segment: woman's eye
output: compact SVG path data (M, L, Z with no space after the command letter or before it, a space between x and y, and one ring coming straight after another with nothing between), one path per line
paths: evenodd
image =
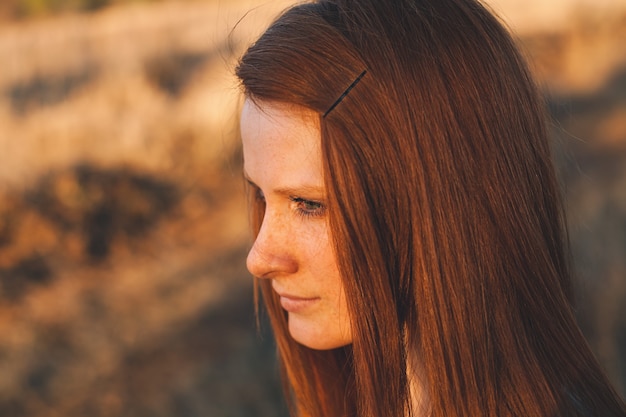
M322 216L325 211L325 206L320 202L315 201L311 200L307 200L299 197L292 197L290 198L296 205L296 209L299 214L306 216Z
M254 195L256 200L261 202L265 202L265 198L264 194L260 188L256 188Z

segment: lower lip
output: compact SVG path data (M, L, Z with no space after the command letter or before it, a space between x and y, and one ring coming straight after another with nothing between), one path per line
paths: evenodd
M295 313L300 312L310 307L318 301L319 301L319 298L311 298L307 299L297 298L293 298L282 296L281 295L280 300L281 305L287 312Z

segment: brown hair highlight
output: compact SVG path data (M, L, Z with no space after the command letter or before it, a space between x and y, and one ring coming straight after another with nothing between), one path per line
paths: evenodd
M258 282L276 337L285 384L296 416L412 416L408 362L414 355L421 364L431 416L624 416L624 405L605 378L577 326L571 308L564 219L550 155L542 103L520 55L503 26L478 2L471 0L410 1L338 0L299 4L281 15L243 56L236 71L247 97L255 101L292 103L319 112L330 225L352 320L353 345L329 351L315 351L295 343L288 334L286 317L268 281ZM256 231L263 220L263 204L252 202ZM368 73L328 112L337 100L363 71Z

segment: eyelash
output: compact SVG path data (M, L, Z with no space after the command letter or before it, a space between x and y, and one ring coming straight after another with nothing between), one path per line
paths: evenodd
M265 197L261 189L255 186L254 189L254 199L262 203L265 203Z
M294 196L290 196L289 199L297 206L296 210L297 214L303 217L320 217L324 215L326 209L323 203L317 201L304 199L304 198ZM260 189L255 187L254 198L261 203L265 204L265 197L263 193Z
M290 199L292 202L296 203L297 207L297 213L304 217L320 217L324 215L325 211L325 206L321 202L310 200L304 199L299 197L291 196ZM313 208L309 207L308 208L305 206L313 206Z

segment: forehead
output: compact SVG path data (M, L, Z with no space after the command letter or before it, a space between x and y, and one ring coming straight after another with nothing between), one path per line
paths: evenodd
M254 130L261 130L268 131L270 127L277 131L282 130L292 130L296 133L310 133L319 134L319 115L318 113L304 107L286 103L259 101L254 101L247 97L243 106L241 117L242 135L255 134Z
M321 177L322 170L321 151L321 140L319 124L319 115L314 111L297 106L279 103L257 102L247 99L244 103L241 116L241 133L244 157L244 168L247 174L255 181L266 179L283 182L289 179L321 182L316 176Z

